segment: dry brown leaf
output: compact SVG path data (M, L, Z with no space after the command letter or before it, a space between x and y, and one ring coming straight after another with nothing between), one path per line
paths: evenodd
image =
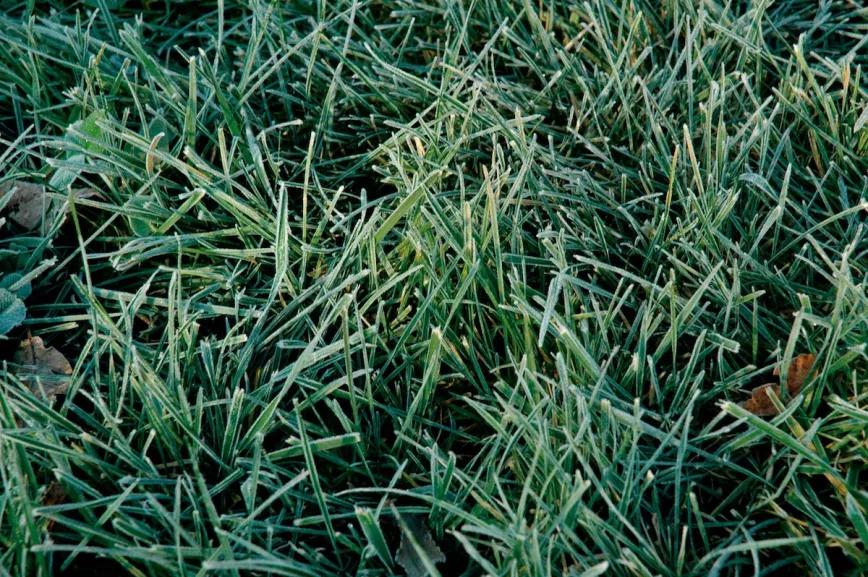
M815 354L807 353L796 356L791 360L787 374L787 388L790 396L795 396L800 392L812 369L816 358ZM774 376L779 376L781 372L780 367L776 367L773 372Z
M9 219L27 230L35 229L42 221L43 211L47 213L51 200L45 195L45 189L43 185L16 180L0 184L0 197L13 190L12 195L6 206L10 210Z
M51 198L47 195L45 185L16 180L0 183L0 198L9 192L13 191L10 199L4 207L10 211L9 219L25 229L30 230L37 228L47 215L49 223L58 211L65 210L65 206L55 204L53 212ZM100 196L98 192L91 188L74 188L70 191L76 198L83 199Z
M751 398L743 402L741 406L752 413L759 416L773 416L779 413L768 394L768 390L773 390L778 398L780 398L780 387L773 383L768 383L753 389L751 393Z
M20 364L33 367L37 373L46 374L58 374L67 375L72 374L73 370L70 364L63 354L58 351L53 347L46 348L43 340L39 336L26 339L21 342L15 356L15 360Z
M742 403L742 407L754 414L760 416L773 416L779 413L777 408L772 402L768 392L772 390L779 399L781 395L781 389L779 385L774 383L768 383L751 390L751 398ZM787 389L790 397L798 395L812 370L816 357L815 355L808 353L794 357L787 372ZM780 376L780 366L773 371L775 376Z
M68 384L67 376L72 374L73 370L67 358L53 347L46 348L43 341L40 337L31 337L21 342L14 358L15 362L22 366L23 374L19 375L25 380L34 392L42 394L50 401L60 394L65 394Z

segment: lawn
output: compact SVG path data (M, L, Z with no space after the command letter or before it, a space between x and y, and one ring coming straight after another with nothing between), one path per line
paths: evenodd
M868 9L855 0L426 0L72 0L0 2L0 576L510 576L853 576L868 572Z

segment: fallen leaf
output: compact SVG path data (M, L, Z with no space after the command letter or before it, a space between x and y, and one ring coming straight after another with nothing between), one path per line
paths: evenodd
M795 396L800 392L812 369L816 358L815 354L807 353L796 356L792 359L787 372L787 388L790 396ZM774 376L779 376L781 372L781 367L776 367L773 372Z
M38 227L46 216L49 223L59 212L67 210L65 205L53 203L51 197L47 195L45 185L16 180L0 183L0 199L11 191L11 196L3 208L10 210L9 219L28 231ZM76 199L83 199L100 196L98 192L91 188L74 188L70 190Z
M772 416L778 414L778 410L771 400L768 394L768 390L773 390L778 398L780 398L780 387L773 383L768 383L755 388L751 392L751 398L740 404L743 408L758 416Z
M73 371L72 367L64 355L58 351L54 347L46 348L43 341L40 337L31 337L22 341L14 357L14 361L23 367L24 372L19 374L35 393L40 393L49 401L53 400L57 395L65 394L68 387L68 377Z
M12 191L12 195L6 205L10 212L9 217L11 221L28 230L34 229L42 222L43 214L47 212L50 205L50 200L45 193L45 189L43 185L16 180L0 184L0 197Z
M751 392L751 398L740 404L743 408L758 416L773 416L778 414L778 409L772 402L768 393L772 390L779 399L781 395L781 389L779 385L774 383L768 383L755 388ZM787 388L790 398L799 394L813 367L816 358L814 354L806 353L793 358L787 372ZM776 377L780 375L780 366L772 372Z
M434 540L424 521L424 517L416 515L403 517L404 523L414 539L431 562L435 564L446 561L446 557ZM408 577L425 577L429 574L422 559L405 531L402 530L400 544L394 560L404 569Z
M54 481L47 486L42 501L43 505L50 506L61 504L65 502L67 498L65 491L60 483Z
M62 485L56 481L50 483L45 489L42 500L42 505L47 507L67 503L68 497ZM48 519L46 525L46 530L51 532L56 522L52 519Z

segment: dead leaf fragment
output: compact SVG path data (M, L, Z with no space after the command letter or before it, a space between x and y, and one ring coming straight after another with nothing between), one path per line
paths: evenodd
M67 503L68 497L62 485L58 482L54 481L49 484L45 489L42 500L42 505L48 507ZM51 532L56 522L52 519L48 519L46 525L46 530Z
M42 504L45 506L52 506L65 503L67 499L67 496L63 487L59 482L54 481L47 486L43 497Z
M51 198L47 193L44 185L17 180L0 183L0 200L12 190L11 197L2 208L9 211L9 219L26 230L32 230L38 227L43 221L50 222L60 212L66 212L66 206L62 203L53 203ZM98 191L91 188L71 188L72 195L77 199L85 199L93 197L101 197Z
M795 396L800 392L812 369L816 358L815 354L807 353L796 356L792 359L787 372L787 388L790 396ZM779 376L781 372L780 367L776 367L773 372L774 376Z
M36 372L43 374L60 374L67 375L72 374L73 370L70 364L63 354L56 350L54 347L46 348L42 339L39 336L26 339L21 342L15 357L16 362L33 367Z
M50 204L50 200L45 193L44 185L15 180L0 184L0 197L12 191L12 195L6 206L10 211L9 216L11 221L28 230L36 228L42 221L44 212L47 213Z
M422 516L412 515L402 517L413 538L431 562L435 564L447 561L446 557L434 540ZM420 556L417 552L406 532L402 530L400 544L395 557L396 562L404 569L408 577L425 577L429 574Z
M751 390L751 398L743 402L741 406L757 416L773 416L778 414L777 407L773 404L769 395L769 391L773 391L777 397L781 398L781 389L779 385L774 383L768 383ZM816 358L814 354L807 353L794 357L787 371L787 388L790 398L799 394L813 367ZM772 374L780 376L780 367L776 367Z
M13 360L22 367L22 372L18 375L23 378L34 392L44 395L47 400L52 401L57 395L64 394L69 386L67 377L73 373L72 367L64 355L52 347L46 348L43 341L40 337L31 337L21 342Z
M773 383L768 383L755 388L751 391L751 398L743 402L741 406L745 409L758 416L773 416L778 414L778 410L771 400L768 394L768 390L773 390L778 398L780 398L780 387Z

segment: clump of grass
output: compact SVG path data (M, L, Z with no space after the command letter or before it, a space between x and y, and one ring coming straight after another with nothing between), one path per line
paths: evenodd
M443 575L858 575L868 564L864 469L866 458L868 96L861 77L867 63L868 11L853 2L515 2L338 0L329 2L8 2L0 13L0 180L45 183L59 209L35 231L4 223L0 261L4 274L35 272L25 325L10 336L39 335L75 362L66 395L48 403L7 363L0 377L0 576L72 574L98 570L136 575L388 575L402 570L394 563L405 516L421 515L448 562L425 567ZM762 419L739 406L749 390L803 352L816 353L815 373L778 416Z

